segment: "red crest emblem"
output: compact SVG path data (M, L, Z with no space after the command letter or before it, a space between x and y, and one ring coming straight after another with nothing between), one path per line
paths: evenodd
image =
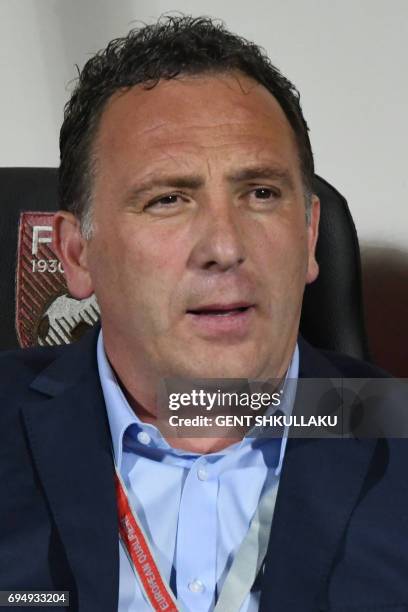
M16 281L16 331L21 346L68 344L77 339L99 320L99 310L94 295L84 300L77 300L69 294L65 280L63 268L54 251L52 238L54 213L45 212L23 212L20 216Z

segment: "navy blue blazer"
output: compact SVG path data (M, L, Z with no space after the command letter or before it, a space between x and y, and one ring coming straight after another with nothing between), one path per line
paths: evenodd
M118 534L109 428L96 363L96 331L89 332L79 343L66 347L28 349L4 353L0 357L0 590L69 590L71 595L70 612L113 612L117 610L119 573ZM405 440L367 439L289 439L263 575L258 578L261 589L260 612L399 612L408 611L408 451ZM368 364L343 356L318 351L300 339L300 377L378 377L383 373Z

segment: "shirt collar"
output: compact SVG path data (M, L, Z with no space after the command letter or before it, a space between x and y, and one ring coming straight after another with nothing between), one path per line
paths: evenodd
M133 427L138 432L146 432L154 442L156 446L173 452L180 455L191 455L193 454L171 448L155 426L141 421L130 406L119 384L115 374L108 360L103 343L102 328L99 333L97 344L97 361L100 380L104 397L111 434L115 462L119 470L121 469L123 450L123 440L125 432ZM285 379L285 385L290 380L297 379L299 370L299 351L297 343ZM291 399L282 403L279 408L286 416L292 413L294 396ZM276 471L277 475L281 471L288 433L285 433L281 447L279 463ZM243 439L238 445L250 444L252 439L248 437Z
M141 424L140 420L131 408L118 382L114 372L109 362L104 347L102 329L99 333L97 344L97 362L102 389L105 401L110 428L114 456L116 465L120 469L122 460L123 440L124 433L130 426L135 425L137 426Z

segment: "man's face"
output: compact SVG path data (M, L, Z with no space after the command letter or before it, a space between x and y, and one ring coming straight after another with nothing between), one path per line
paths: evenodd
M89 277L89 291L78 290L76 270L66 269L70 290L80 298L93 289L99 302L106 349L113 365L155 381L164 376L265 378L284 374L296 342L304 285L317 277L314 247L317 234L318 202L314 201L311 226L306 226L304 193L294 133L278 103L264 87L241 75L184 77L162 82L149 91L140 86L114 96L104 111L95 141L96 173L93 189L94 236L84 245L81 262Z

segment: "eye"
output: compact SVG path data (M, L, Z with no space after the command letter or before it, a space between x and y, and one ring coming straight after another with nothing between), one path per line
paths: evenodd
M267 187L258 187L251 192L257 200L274 200L280 196L280 192L276 189L274 189Z
M271 187L262 185L249 185L249 189L245 192L245 198L248 206L256 212L269 212L274 211L281 201L282 197L282 192L278 187L272 186Z
M180 194L174 193L171 194L167 194L154 199L147 203L143 210L150 209L162 209L173 208L178 205L185 201Z

